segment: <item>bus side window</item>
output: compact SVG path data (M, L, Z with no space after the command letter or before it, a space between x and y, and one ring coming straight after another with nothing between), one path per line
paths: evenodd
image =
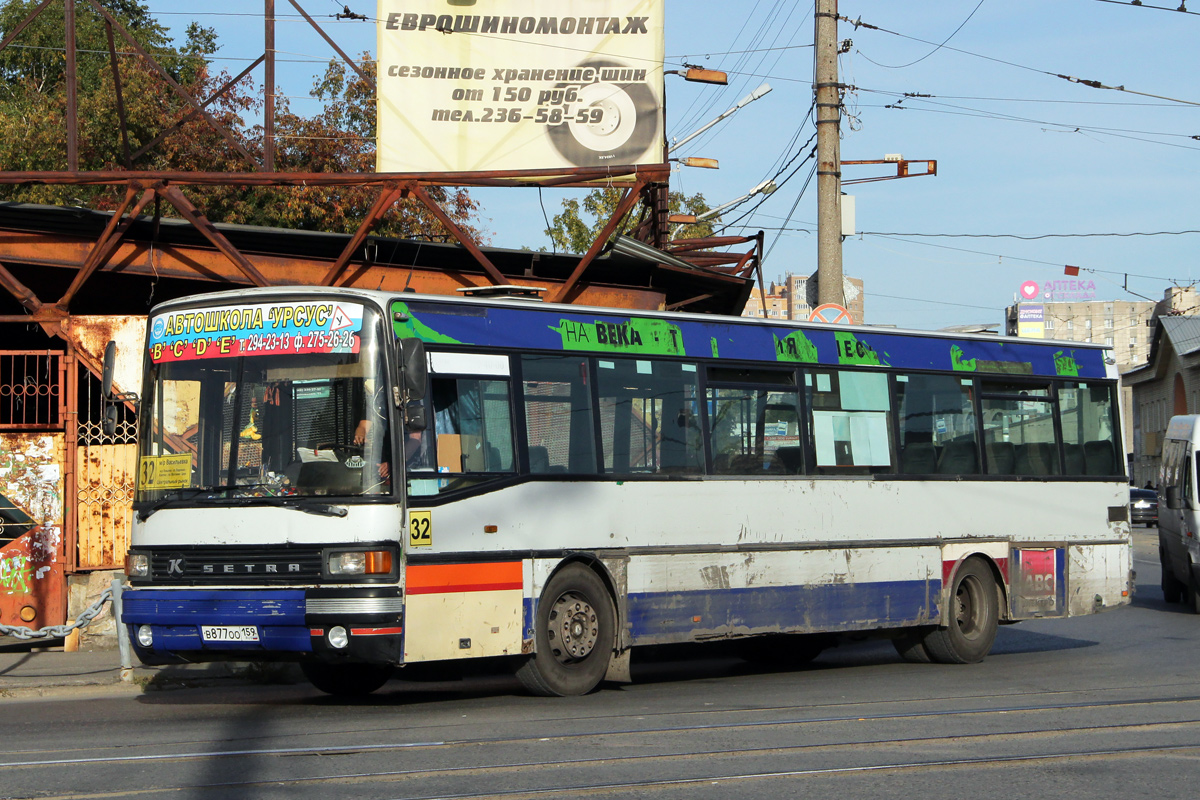
M1015 381L983 380L981 384L981 408L986 453L989 457L988 474L1012 474L1028 476L1061 475L1059 455L1054 423L1055 405L1049 384L1037 384ZM1010 473L1003 473L1001 469L1008 466L1007 459L1001 460L1000 448L1004 444L1011 446L1013 451Z
M701 474L704 468L703 447L699 425L698 370L696 365L676 362L624 359L597 359L597 366L600 420L602 433L603 472L619 474Z
M1123 473L1124 469L1117 457L1115 413L1115 405L1112 387L1084 383L1067 382L1058 387L1060 425L1063 437L1065 458L1064 473L1070 475L1097 475L1110 476Z
M949 375L896 375L896 392L899 409L899 452L900 472L907 474L973 474L978 472L978 455L975 451L976 424L972 398L973 381Z
M813 370L805 373L805 391L811 416L810 427L817 474L868 474L894 472L896 463L891 444L891 404L887 375L883 373L840 370Z
M471 378L439 378L431 381L436 443L436 465L439 471L454 473L514 472L513 440L508 381Z
M526 450L529 472L534 474L557 473L594 474L596 470L592 401L589 385L589 365L587 359L574 356L540 355L525 355L521 357L522 393L526 433Z
M707 396L714 474L800 473L804 470L800 434L800 422L795 391L781 392L764 389L709 387Z

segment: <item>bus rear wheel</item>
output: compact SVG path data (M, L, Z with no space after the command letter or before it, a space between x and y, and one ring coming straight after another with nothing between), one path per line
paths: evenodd
M393 674L390 666L367 664L329 664L317 662L305 662L301 664L301 671L314 687L321 691L332 695L346 697L367 695L382 687Z
M988 565L979 558L970 558L961 565L954 577L944 627L934 629L924 639L923 644L933 662L949 664L966 664L980 662L990 651L997 632L999 615L999 596L996 582Z
M898 654L905 660L912 663L929 663L933 660L925 646L924 641L931 633L930 629L922 628L904 632L892 640Z
M573 696L587 694L599 684L607 672L615 640L615 608L606 586L596 573L581 564L571 564L563 568L550 579L539 601L535 625L535 652L517 668L516 676L530 693L541 696Z

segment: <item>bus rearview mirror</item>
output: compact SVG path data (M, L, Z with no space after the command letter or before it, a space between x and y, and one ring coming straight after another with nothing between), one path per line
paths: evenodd
M102 397L107 400L111 399L112 393L113 378L115 365L116 347L115 341L109 341L105 348L103 363L102 380Z
M400 383L408 399L417 399L424 396L427 379L427 363L424 345L420 339L407 338L400 340Z

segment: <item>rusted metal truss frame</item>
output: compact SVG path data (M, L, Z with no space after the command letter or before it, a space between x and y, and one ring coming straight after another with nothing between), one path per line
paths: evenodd
M325 278L324 285L336 285L368 234L398 200L411 197L424 205L471 254L494 285L507 280L465 231L428 195L427 186L561 186L590 187L618 182L627 188L614 214L553 299L563 302L576 290L586 270L642 194L650 213L634 236L661 245L659 215L664 217L668 164L548 170L477 171L417 174L413 173L341 174L274 172L275 0L264 0L264 54L202 103L181 86L97 0L63 0L66 23L68 170L51 172L0 172L0 184L103 185L125 186L126 196L65 294L54 305L46 305L0 264L0 283L30 311L31 317L51 330L67 313L71 301L88 278L102 268L134 220L154 198L156 216L161 199L167 201L223 254L251 284L264 285L269 281L220 232L178 188L183 185L260 186L339 186L380 187L379 197ZM78 123L76 109L74 21L75 2L86 2L104 21L121 130L124 171L79 171L78 166ZM131 152L114 34L119 35L192 110L135 152ZM133 171L132 164L152 147L199 116L245 160L253 172ZM263 158L261 162L205 109L255 69L261 63L265 63ZM371 84L372 79L295 0L287 0L358 76ZM44 0L0 42L2 50L55 0ZM731 263L705 255L700 257L714 265ZM0 316L0 321L11 321L16 315Z
M320 186L381 186L413 182L425 186L484 187L525 187L542 186L595 188L599 185L666 182L670 171L669 164L518 170L490 170L422 173L220 172L127 170L63 171L0 171L0 184L87 185L125 185L133 182L184 185L255 186Z
M760 231L753 236L724 236L674 240L665 252L687 260L698 267L724 271L738 277L754 277L761 293L765 296L764 283L762 272L762 261L765 233ZM668 305L665 310L676 310L713 297L710 292ZM712 250L717 247L733 247L747 243L754 243L753 247L744 253ZM732 263L732 267L721 268Z
M534 185L539 184L587 186L618 176L633 175L634 183L625 192L612 217L553 299L565 302L623 217L648 187L668 174L666 165L619 168L425 174L237 173L133 172L0 172L0 184L35 183L54 185L109 185L125 187L125 196L62 298L48 305L0 264L0 288L4 288L29 310L29 316L0 315L0 322L32 321L41 323L51 334L68 314L70 303L88 279L104 266L128 230L152 201L166 200L231 263L253 285L265 286L270 282L205 216L179 187L183 185L300 186L376 186L380 192L374 204L322 281L322 285L337 285L367 236L396 202L408 196L423 204L476 260L494 286L509 282L471 238L428 193L428 187L455 185ZM728 256L712 263L730 263Z

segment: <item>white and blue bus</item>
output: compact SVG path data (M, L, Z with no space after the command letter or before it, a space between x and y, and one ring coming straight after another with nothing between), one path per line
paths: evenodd
M161 304L149 318L139 429L139 475L123 617L142 662L296 660L318 689L361 694L378 689L399 665L503 656L530 691L546 695L584 694L603 680L629 680L630 651L638 646L743 638L755 653L796 660L810 659L844 633L884 635L908 660L966 664L985 657L1001 624L1032 618L1089 614L1130 602L1131 546L1116 370L1105 349L1087 344L545 304L530 300L458 298L339 289L279 287L213 294Z

